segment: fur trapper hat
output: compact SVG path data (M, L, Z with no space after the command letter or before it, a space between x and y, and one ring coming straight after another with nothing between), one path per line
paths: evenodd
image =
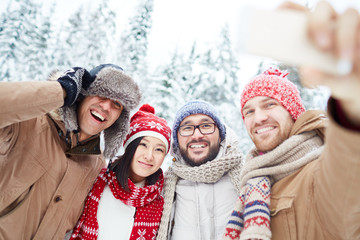
M80 94L83 96L96 96L108 98L120 102L124 108L119 118L108 128L104 130L104 139L105 145L104 156L111 159L116 155L122 144L128 132L130 123L130 111L134 109L139 104L141 97L140 89L139 88L132 78L124 73L122 68L113 64L103 64L94 68L90 71L90 75L95 78L87 90L82 89ZM80 100L71 106L61 108L60 110L66 129L71 131L78 130L79 126L78 125L77 114L76 110L78 103L83 99L80 96Z

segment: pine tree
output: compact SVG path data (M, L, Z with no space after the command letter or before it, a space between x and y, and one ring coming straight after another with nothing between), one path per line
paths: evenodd
M64 39L63 34L64 36L63 26L58 27L61 30L54 32L54 34L53 41L49 50L51 56L52 56L50 60L52 68L51 70L59 70L59 71L68 69L71 67L73 67L71 59L71 56L73 56L74 51L69 51L69 47Z
M117 49L119 49L117 56L117 62L121 63L124 68L127 73L133 76L137 79L147 79L148 73L146 59L148 48L149 41L148 39L152 26L152 17L154 1L152 0L142 0L137 7L136 13L133 17L129 19L126 29L122 32L120 42L119 40Z
M195 94L200 83L196 71L196 65L199 60L200 56L197 52L196 43L195 41L188 56L180 54L176 51L174 52L169 64L159 67L154 75L153 82L147 85L148 87L148 95L151 100L161 111L161 116L165 118L170 122L172 121L177 110L188 101L193 100L198 98Z
M67 23L61 27L62 31L57 36L58 42L61 47L56 53L58 61L58 65L65 69L76 66L83 67L90 69L95 66L100 64L113 62L114 57L113 50L113 36L115 35L116 23L116 13L109 7L109 0L104 0L91 12L89 7L80 6L76 12L70 16Z
M49 53L49 48L52 41L53 32L52 25L50 19L52 8L49 15L45 16L42 14L38 14L37 17L38 17L36 29L37 30L34 34L33 39L33 44L28 44L27 54L27 58L23 64L28 66L28 70L25 70L27 75L27 79L34 80L46 80L51 68L52 68L51 63L51 56Z
M59 46L57 36L59 33L58 28L53 21L52 16L55 14L56 4L54 1L50 6L48 13L46 16L44 14L44 26L48 26L43 30L45 33L47 40L47 46L45 50L44 48L44 55L47 56L43 59L46 60L46 70L44 70L44 74L47 76L53 71L59 67L58 62L57 60L59 55L56 54L61 51L61 46ZM65 58L61 58L62 60Z
M229 37L229 30L227 25L221 30L221 40L215 48L208 50L206 54L202 56L201 64L203 65L204 70L202 74L203 79L206 80L207 86L203 90L201 94L209 101L216 103L225 103L235 104L234 94L232 93L238 94L239 84L238 73L240 69L238 61L234 53L234 49L232 48L232 44Z
M221 40L217 45L217 46L208 51L203 57L202 63L204 67L203 76L203 82L205 83L202 88L203 92L201 93L202 99L206 100L212 103L217 109L227 125L239 136L239 147L242 152L246 153L252 144L252 142L248 135L244 126L240 111L240 91L239 86L241 82L239 78L240 65L235 51L230 40L228 26L226 25L221 32Z
M78 10L73 14L69 17L68 21L65 25L61 27L62 29L58 36L59 44L62 48L57 54L63 56L58 58L59 62L58 66L66 66L66 68L72 67L74 66L85 67L85 62L87 62L87 38L89 34L88 32L87 23L89 20L88 10L83 7L85 6L80 6Z
M84 63L86 67L87 66L95 67L97 65L105 63L112 62L116 58L113 54L114 50L113 49L115 32L116 28L116 14L109 6L109 0L103 0L98 7L90 16L90 18L87 24L88 29L86 37L87 47L86 45L87 50L86 59Z
M41 5L29 0L21 1L17 0L14 2L10 2L8 6L7 11L1 18L2 25L0 33L0 42L2 46L0 54L1 55L0 60L1 67L0 78L4 81L19 81L40 79L44 79L45 69L47 69L48 57L47 59L46 51L51 32L51 26L48 18L44 18L41 12Z
M0 25L0 46L1 44L0 53L0 81L10 81L11 77L11 69L12 71L11 65L15 64L14 58L16 58L15 51L15 42L17 38L16 31L15 33L16 24L14 21L15 18L10 18L9 14L5 14L12 12L11 8L12 2L9 2L6 11L1 14Z

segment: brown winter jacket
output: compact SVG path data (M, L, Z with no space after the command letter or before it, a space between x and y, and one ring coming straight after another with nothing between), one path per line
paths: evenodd
M64 135L65 131L63 122L53 119L47 113L63 105L63 93L60 84L55 81L46 82L0 82L0 239L37 239L42 240L47 239L64 239L65 233L73 228L82 212L85 199L96 177L105 163L103 159L99 154L99 136L74 149L76 142L75 136L71 136L74 144L70 146L66 143Z
M325 142L325 148L320 158L306 165L295 173L288 176L275 183L272 187L271 196L271 228L273 240L320 240L343 239L354 240L360 238L360 132L351 131L341 126L335 122L330 113L330 120L329 125L326 129ZM315 112L309 111L301 116L294 125L293 134L296 134L313 129L318 129L322 121L317 118ZM333 104L329 102L329 109L333 109Z

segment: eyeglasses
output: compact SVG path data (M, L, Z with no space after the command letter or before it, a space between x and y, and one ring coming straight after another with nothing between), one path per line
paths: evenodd
M179 134L182 136L191 136L194 134L195 130L195 129L199 129L200 133L204 135L206 135L211 134L215 132L215 128L216 124L214 123L202 123L204 124L196 125L184 125L179 127Z

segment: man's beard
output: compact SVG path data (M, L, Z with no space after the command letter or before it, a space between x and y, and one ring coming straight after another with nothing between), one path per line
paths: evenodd
M214 159L215 159L218 154L220 146L221 145L216 145L218 146L214 146L210 147L209 152L205 157L204 159L200 161L196 161L196 162L191 159L188 155L186 149L184 150L180 148L180 153L186 163L193 167L195 166L199 166L205 163Z

